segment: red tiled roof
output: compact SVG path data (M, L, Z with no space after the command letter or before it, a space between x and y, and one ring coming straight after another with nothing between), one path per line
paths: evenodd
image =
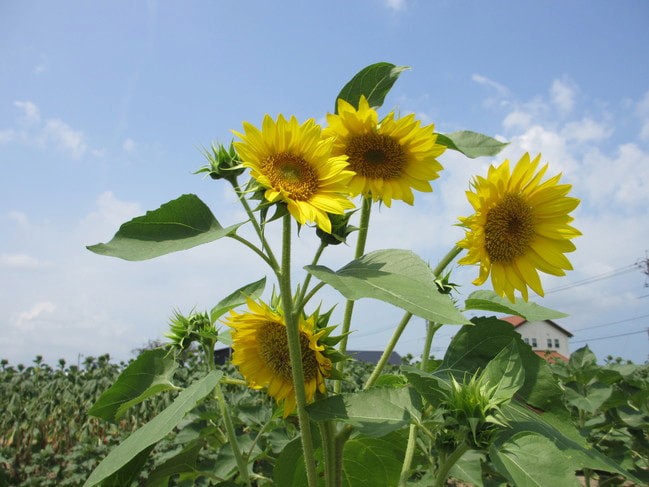
M521 326L523 324L529 321L519 316L509 316L505 317L498 318L511 324L515 327ZM575 336L570 332L557 324L551 320L547 319L542 321L544 321L550 324L556 328L561 331L569 337Z
M528 321L524 318L519 316L506 316L508 317L499 318L502 320L507 322L511 324L515 327L516 327Z
M569 359L563 355L555 351L534 350L534 353L545 360L549 363L554 363L560 360L568 363Z

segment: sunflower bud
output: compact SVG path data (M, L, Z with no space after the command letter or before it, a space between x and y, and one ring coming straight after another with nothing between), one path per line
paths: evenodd
M205 341L215 343L217 336L217 331L212 323L208 313L193 313L186 317L176 310L170 322L170 331L164 335L172 341L172 345L181 349L186 349L194 342L204 343Z
M319 227L316 230L316 234L324 245L338 245L345 242L348 235L357 230L359 228L349 225L349 221L351 216L356 210L341 215L329 213L328 216L331 223L331 233L327 233Z
M239 158L231 142L228 150L221 144L211 146L211 150L204 150L204 154L209 164L199 169L195 174L202 173L207 173L211 178L216 180L220 179L224 179L234 185L237 177L245 171L245 168L241 166Z

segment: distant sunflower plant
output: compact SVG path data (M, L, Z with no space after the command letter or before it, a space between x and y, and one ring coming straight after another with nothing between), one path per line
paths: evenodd
M205 370L164 411L105 458L86 482L88 486L134 479L155 444L177 429L189 428L175 439L175 452L152 475L156 486L178 474L178 482L213 481L218 485L371 486L444 485L450 475L471 483L493 483L557 485L557 475L587 468L610 469L635 481L632 475L574 439L580 434L562 423L558 388L549 385L543 362L506 323L493 317L465 317L465 310L517 314L531 320L553 319L563 315L529 302L530 291L543 296L542 274L561 276L572 267L566 255L576 249L572 240L580 235L570 214L580 204L558 175L544 179L549 166L525 153L512 169L507 160L474 177L466 194L474 213L458 220L466 235L433 266L407 249L366 250L373 205L383 210L429 197L443 172L440 160L449 150L470 157L494 157L508 144L468 130L444 135L412 114L379 114L385 98L405 67L379 62L362 69L335 97L334 112L300 120L296 116L264 115L258 124L245 121L228 147L216 143L204 152L209 163L196 172L230 184L236 198L219 205L241 204L243 220L224 227L200 198L188 193L122 225L110 242L89 247L92 252L138 262L228 237L250 253L229 251L218 260L236 266L253 256L258 280L241 286L206 312L173 313L166 347L143 354L91 410L111 421L151 395L179 389L171 381L179 364L196 343L204 355ZM359 318L354 303L370 297L403 310L369 375L353 378L347 343L355 325L369 335L383 331L388 315L382 311ZM421 361L386 374L387 364L413 316L423 321ZM473 291L462 303L462 289L452 264L480 266L474 285L483 285L490 276L493 291ZM461 325L442 360L431 360L432 340L442 325ZM241 266L241 272L212 272L221 287L240 281L251 266ZM336 263L351 243L353 258L336 271L320 262L328 255ZM421 241L434 243L443 232L424 223L418 230ZM330 288L344 297L340 313L332 301ZM312 252L312 259L296 264L293 258ZM553 468L537 467L537 459L548 459ZM233 368L217 366L218 356ZM215 352L216 341L229 348Z

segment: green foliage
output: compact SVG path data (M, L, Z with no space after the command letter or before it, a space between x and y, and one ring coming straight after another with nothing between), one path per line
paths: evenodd
M489 290L481 290L472 292L465 301L465 310L481 310L520 316L530 321L540 321L550 319L556 319L568 316L563 313L543 307L533 302L526 302L519 298L513 303L506 299Z
M470 131L459 131L448 134L437 134L437 143L444 145L448 148L460 152L470 158L474 158L484 156L492 156L496 155L506 147L508 143L502 142L488 136L478 133Z
M174 252L188 249L203 244L211 242L234 233L241 223L223 228L215 218L210 209L196 196L192 194L187 194L162 205L159 209L147 212L144 216L137 217L123 224L110 242L87 246L89 250L98 254L120 258L131 261L137 261L150 259Z
M412 252L403 250L382 250L369 253L359 259L354 260L337 271L333 271L325 266L305 266L308 272L337 290L348 299L372 298L381 300L401 308L415 315L432 321L450 324L464 324L468 321L457 309L449 296L439 292L435 276L427 264Z
M359 72L345 85L336 98L335 113L337 113L337 100L342 99L348 102L355 107L358 107L361 96L364 95L371 107L380 107L383 103L385 97L392 87L402 72L409 69L409 67L403 66L397 66L393 64L384 62L380 62L366 67Z

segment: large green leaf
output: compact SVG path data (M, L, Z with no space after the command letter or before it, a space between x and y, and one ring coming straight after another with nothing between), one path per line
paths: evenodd
M287 444L282 450L275 464L273 471L273 479L275 485L285 487L303 487L308 485L303 452L301 437L298 436ZM320 436L316 429L311 428L314 445L316 461L323 462L322 448L320 448ZM320 476L318 486L324 486L324 478Z
M357 73L343 88L338 95L335 104L335 113L337 113L337 100L342 99L348 102L355 107L358 107L359 102L361 95L365 96L368 102L371 107L380 107L383 103L385 97L392 87L401 73L411 68L404 66L397 66L393 64L384 62L380 62L366 67Z
M266 277L244 286L235 291L223 299L212 308L210 315L212 322L214 322L225 313L232 309L245 304L248 298L255 299L263 292L266 282Z
M373 298L392 304L427 320L447 324L465 324L469 322L455 307L454 303L448 295L440 293L435 282L436 277L426 263L411 251L390 249L372 252L351 262L335 272L324 266L305 266L307 271L322 281L332 286L348 299Z
M172 358L168 357L168 352L162 348L143 352L123 371L112 386L104 392L88 412L87 414L110 421L118 421L129 408L160 392L177 388L171 381L178 364Z
M473 318L474 326L465 326L456 334L448 348L439 370L447 369L457 371L461 378L464 371L473 372L479 369L484 369L495 356L514 341L525 372L525 382L518 392L527 402L536 407L546 410L563 409L562 391L552 374L546 362L536 355L528 345L524 343L512 325L492 317L492 318Z
M184 447L179 453L168 459L154 469L147 477L146 487L167 487L171 476L179 475L184 479L191 479L195 478L201 474L196 464L200 451L203 446L203 441L194 441Z
M469 450L454 464L449 473L451 477L462 480L476 487L483 487L482 472L482 465L486 460L484 453L474 450Z
M97 485L129 463L136 456L159 441L172 431L182 420L184 416L212 391L222 377L223 373L219 371L212 371L179 394L172 404L146 424L134 432L108 454L104 459L95 469L85 483L85 487Z
M501 152L509 143L499 141L491 137L478 133L470 131L460 131L447 134L437 134L437 143L444 145L450 149L458 151L470 158L474 158L482 156L493 156Z
M402 387L400 388L377 388L359 392L334 396L315 402L307 407L308 415L315 421L335 420L356 426L360 432L369 436L380 437L405 426L409 424L412 416L419 417L421 408L421 398L411 387Z
M371 438L359 436L346 441L343 452L343 486L348 487L392 487L398 485L405 447L404 443L398 437L382 438Z
M576 477L573 463L556 447L552 441L540 435L534 433L524 432L513 436L497 447L492 445L489 450L490 457L498 472L508 478L512 484L521 487L533 486L542 487L550 486L557 487L576 487L580 485Z
M600 382L595 382L588 385L587 390L584 394L574 389L568 385L565 388L565 398L567 403L581 410L594 414L609 398L613 391L612 387Z
M539 413L519 404L511 403L503 407L503 412L508 422L509 428L501 432L495 444L495 449L501 443L521 433L535 433L544 437L551 441L560 452L560 456L570 461L573 471L585 468L617 473L624 476L628 479L641 485L642 481L626 470L615 461L589 446L584 438L580 434L568 416L557 415L550 412Z
M543 307L531 302L526 302L521 299L517 298L514 303L505 298L499 296L492 291L486 290L482 290L471 293L465 302L465 310L480 310L511 314L523 317L529 321L541 321L551 319L556 319L569 316L563 313Z
M490 387L496 387L491 396L494 401L499 403L511 400L516 392L521 388L525 381L525 373L517 346L514 340L507 347L502 349L487 365L483 371L482 375L486 380Z
M135 218L121 225L118 231L110 242L87 246L89 250L98 254L120 258L131 261L137 261L150 259L174 252L188 249L203 244L208 243L232 234L242 223L225 228L221 226L207 206L196 195L186 194L161 206L157 209Z

